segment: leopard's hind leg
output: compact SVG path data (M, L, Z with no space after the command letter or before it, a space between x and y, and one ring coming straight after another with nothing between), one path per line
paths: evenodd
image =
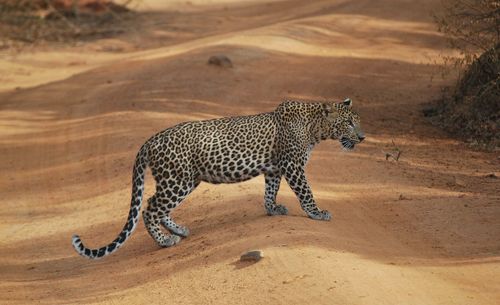
M168 215L163 218L162 217L161 223L165 228L174 234L182 237L186 237L190 234L190 230L187 227L179 225L174 222L169 215Z
M148 206L143 212L143 217L146 228L151 237L156 241L159 246L164 247L169 247L174 245L178 243L181 239L179 236L175 235L166 234L162 231L160 226L161 220L166 214L165 210L160 208L161 206L158 199L158 191L155 195L148 199Z
M277 171L275 172L269 172L265 174L265 188L264 205L269 216L278 215L288 215L288 210L285 206L277 204L276 201L277 194L280 186L281 176Z
M187 179L178 179L176 183L171 187L165 191L165 195L162 199L160 209L163 209L166 213L162 216L161 223L164 227L172 233L179 236L186 237L191 233L188 228L184 226L178 225L171 217L171 211L177 207L181 204L183 199L189 195L199 184L200 182L195 179L194 180L192 176L188 176Z
M193 191L199 183L189 175L173 179L159 179L157 182L157 191L154 196L150 198L148 207L143 214L144 220L149 233L161 247L168 247L174 245L180 241L180 236L187 237L190 233L188 228L175 223L171 217L171 211L182 203L183 199ZM160 224L174 234L168 235L161 231Z

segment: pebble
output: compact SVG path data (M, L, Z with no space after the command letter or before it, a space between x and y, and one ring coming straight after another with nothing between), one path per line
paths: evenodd
M208 64L222 67L227 68L232 68L233 66L232 62L231 61L227 56L223 55L213 55L215 56L211 56L208 61Z
M240 257L240 261L254 261L256 262L262 259L264 256L263 252L259 250L253 250L245 253Z

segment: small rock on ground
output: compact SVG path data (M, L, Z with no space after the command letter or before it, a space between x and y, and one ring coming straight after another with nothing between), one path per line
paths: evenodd
M254 250L245 253L240 257L240 261L254 261L256 262L260 260L264 257L263 252L259 250Z
M466 181L460 178L455 177L455 179L454 184L461 187L466 187L467 185Z
M214 55L209 58L208 63L209 65L213 65L222 67L227 68L232 68L233 66L232 62L231 61L227 56L223 55Z

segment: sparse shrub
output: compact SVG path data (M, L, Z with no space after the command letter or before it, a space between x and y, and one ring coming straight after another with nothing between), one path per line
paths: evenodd
M498 148L500 141L498 126L500 116L500 2L496 0L447 0L443 2L445 8L444 13L435 17L439 30L445 34L449 40L451 46L459 50L461 56L453 59L447 58L448 63L452 63L460 72L458 81L455 88L444 95L433 114L437 114L436 120L446 129L472 143L487 148L494 149Z
M41 42L66 42L83 39L113 35L122 31L120 22L129 10L127 7L132 0L122 2L118 4L108 0L0 0L0 44L3 48L15 45L31 44Z

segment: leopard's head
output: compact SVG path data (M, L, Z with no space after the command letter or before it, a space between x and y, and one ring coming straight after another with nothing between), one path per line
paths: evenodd
M361 142L366 138L361 128L359 115L352 110L352 102L349 98L340 103L327 103L323 104L324 112L324 118L322 126L323 139L338 139L345 150L350 150L354 149L355 145Z

